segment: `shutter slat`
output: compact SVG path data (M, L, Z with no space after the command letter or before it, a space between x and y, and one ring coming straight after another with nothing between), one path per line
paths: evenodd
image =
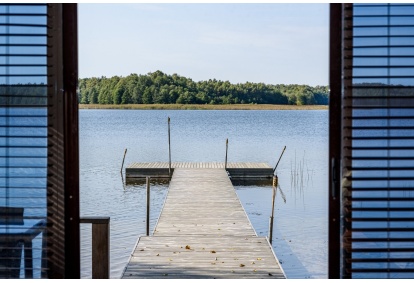
M359 218L345 219L345 221L352 221L359 222L357 221L372 222L388 222L386 221L393 222L410 222L414 221L414 218L363 218L357 217ZM397 241L401 238L396 238L398 239L386 239L389 240L397 240ZM414 241L414 237L409 239L413 239Z

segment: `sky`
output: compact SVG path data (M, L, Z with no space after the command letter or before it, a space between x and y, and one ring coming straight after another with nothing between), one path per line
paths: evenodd
M328 85L329 27L329 4L283 4L279 3L267 4L192 4L188 3L174 4L149 4L139 3L117 4L88 4L80 3L78 7L79 43L79 77L126 76L132 73L145 74L159 70L170 75L175 73L191 78L195 81L214 79L239 83L250 82L276 84L289 84Z

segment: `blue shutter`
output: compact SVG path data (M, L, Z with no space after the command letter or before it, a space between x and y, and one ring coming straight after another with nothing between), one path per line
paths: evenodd
M341 192L342 278L414 278L414 4L354 4L344 6L343 14L342 101Z
M47 214L47 198L46 194L47 172L47 23L47 4L0 4L0 11L0 278L41 277L44 230Z

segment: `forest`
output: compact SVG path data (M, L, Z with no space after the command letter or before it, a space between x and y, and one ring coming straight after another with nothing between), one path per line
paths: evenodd
M114 76L110 78L102 77L83 78L79 79L78 86L79 103L84 104L263 104L308 105L328 105L329 90L328 86L318 86L314 87L306 85L290 84L269 84L248 82L244 83L233 84L228 81L223 81L214 79L196 82L189 78L177 74L169 75L159 71L142 75L132 74L126 77Z
M18 84L10 85L0 84L0 107L7 105L20 106L24 105L28 105L47 106L47 84L33 84L29 83L27 84Z

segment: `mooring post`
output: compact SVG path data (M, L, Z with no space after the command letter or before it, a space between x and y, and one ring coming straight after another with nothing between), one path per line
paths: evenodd
M146 211L146 235L149 236L150 222L150 177L147 176L146 179L146 191L147 191L146 195L147 199L146 204L147 204Z
M270 220L269 235L269 240L270 244L272 244L273 232L274 212L275 200L276 196L278 183L278 179L277 175L275 175L274 174L273 179L272 192L273 190L272 199L272 208Z
M123 161L122 160L121 170L120 171L122 175L123 166L124 166L125 157L127 152L127 147L124 152Z
M228 137L226 140L226 147L225 162L225 170L227 170L227 163L228 149Z
M171 150L170 135L170 117L168 117L168 136L169 152L169 176L171 179Z

